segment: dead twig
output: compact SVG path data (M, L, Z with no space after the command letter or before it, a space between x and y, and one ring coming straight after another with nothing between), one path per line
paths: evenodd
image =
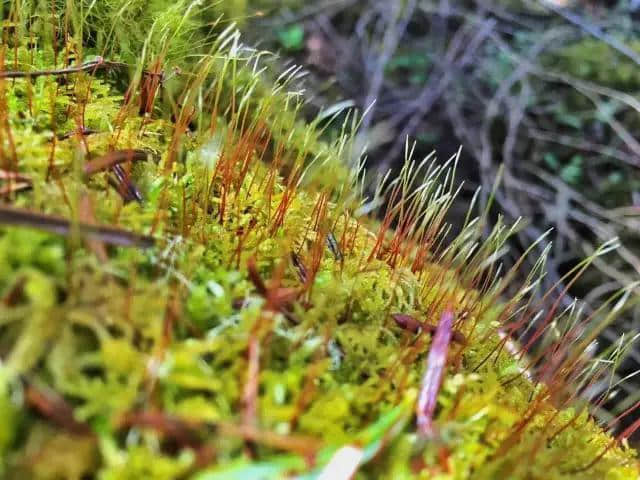
M0 209L0 225L27 227L67 236L71 235L74 225L67 219L60 217L2 205ZM155 239L151 236L139 234L129 231L114 227L101 225L93 225L80 222L77 226L81 234L109 244L121 246L145 248L151 248L155 243Z
M148 154L143 150L127 149L110 152L86 163L83 167L83 171L86 176L90 176L98 172L104 171L114 167L122 163L132 161L143 161L148 158Z
M462 27L452 41L444 61L444 70L436 82L427 84L415 102L415 108L410 119L397 137L397 139L385 156L379 167L380 171L386 171L405 146L406 139L414 133L425 116L433 107L454 78L454 72L462 68L470 62L478 48L491 33L497 23L493 20L486 20L470 41L464 43L466 28ZM464 53L458 61L454 59L464 48ZM398 124L404 121L404 117L393 120Z
M111 62L107 61L102 57L98 57L94 60L86 62L78 66L59 69L48 70L22 71L0 71L0 78L14 79L21 78L34 78L42 76L61 76L83 72L94 72L99 69L125 65L117 62Z
M452 310L446 309L441 316L436 332L433 338L428 357L426 371L423 377L416 409L417 422L417 426L419 433L430 438L434 435L433 418L437 402L437 398L446 366L449 346L452 335L452 329L455 315Z

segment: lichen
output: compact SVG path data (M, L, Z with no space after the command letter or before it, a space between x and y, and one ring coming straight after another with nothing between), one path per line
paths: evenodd
M384 228L387 221L359 215L358 178L343 163L351 154L347 137L327 141L316 123L306 125L296 114L299 106L282 81L271 87L233 33L210 34L198 21L200 12L196 3L160 2L80 2L88 11L68 27L65 46L82 58L107 51L116 60L137 61L136 70L110 69L0 81L3 170L14 170L30 179L32 189L7 194L11 206L70 219L66 235L0 224L0 467L4 478L192 479L315 477L342 445L356 445L364 451L358 478L574 478L637 478L638 469L633 450L615 445L590 466L613 439L580 407L557 410L544 388L523 377L506 382L523 364L507 350L499 348L499 318L506 307L492 286L483 286L484 269L509 231L500 225L479 248L481 224L472 224L440 255L434 245L418 263L416 248L436 233L455 189L445 168L434 170L421 194L410 193L411 168L405 170L404 208L388 207L396 229ZM437 439L417 436L412 415L430 342L427 328L414 335L395 324L390 314L402 311L435 326L446 302L454 306L466 344L452 344L436 413ZM14 48L2 47L4 70L51 70L65 66L62 54L55 63L48 27L26 14L18 18L25 27ZM128 202L108 182L109 172L83 178L83 163L122 148L148 151L147 160L126 168L144 200ZM192 38L194 60L181 63L181 73L166 81L153 109L140 112L141 83L135 81L155 60L149 51L166 52L163 68L168 71ZM96 223L154 236L154 246L148 249L110 245L108 239L83 236L80 225L90 214ZM56 1L61 26L67 9ZM28 43L42 29L41 44ZM82 127L96 133L72 134Z

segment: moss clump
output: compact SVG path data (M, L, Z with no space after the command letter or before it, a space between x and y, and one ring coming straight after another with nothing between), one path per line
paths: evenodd
M498 321L519 301L497 304L501 283L480 287L491 258L512 230L498 225L485 244L477 244L481 224L471 222L446 249L435 248L454 189L446 169L434 168L419 193L410 194L415 167L407 166L395 192L406 197L380 223L356 214L362 205L357 190L358 179L348 176L341 160L350 155L348 137L325 141L317 127L296 121L297 102L286 92L286 81L268 88L255 69L255 61L229 32L194 47L200 58L162 86L153 108L142 109L155 59L143 57L136 71L105 69L0 81L3 171L18 172L32 188L18 191L9 178L3 220L15 218L16 207L70 219L64 235L42 232L47 222L0 229L0 466L3 478L70 479L280 478L292 475L314 479L341 446L349 444L362 449L358 478L572 478L633 478L638 472L633 450L609 445L611 440L583 410L557 409L557 382L537 387L523 376L507 381L519 367L514 357L499 347ZM427 441L416 435L412 414L430 343L428 331L448 303L462 320L455 327L466 341L452 344L436 415L438 437ZM139 17L142 7L135 2L101 4L65 29L66 47L82 58L98 53L92 45L107 44L109 22ZM68 66L37 27L38 15L20 17L24 28L11 49L3 45L4 70L54 70ZM81 174L86 163L124 149L148 152L145 161L121 164L125 180L108 171L90 176ZM154 245L147 249L113 245L113 236L83 234L92 223L153 235ZM159 18L154 13L191 18L192 3L147 2L143 19ZM423 332L415 335L395 325L390 313L407 313L425 322ZM136 35L113 55L140 55L155 39ZM138 189L142 201L124 201L122 186ZM157 44L170 53L175 34ZM64 25L65 11L61 6L58 20Z

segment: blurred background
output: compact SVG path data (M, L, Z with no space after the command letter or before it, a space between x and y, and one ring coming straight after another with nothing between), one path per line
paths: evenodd
M473 194L480 186L479 209L485 208L499 171L502 176L491 209L493 216L504 213L510 223L521 216L526 220L514 241L507 262L512 262L547 229L553 228L544 287L555 289L568 309L580 298L586 316L594 311L614 292L640 279L640 0L601 1L437 0L226 0L217 6L243 30L246 43L279 53L276 62L280 71L292 64L302 65L306 73L299 83L308 102L306 114L313 118L321 109L353 107L367 111L357 142L368 150L367 168L370 173L398 170L405 157L406 136L416 141L415 158L421 158L435 150L442 161L463 148L456 176L466 182L449 221L462 222ZM634 335L640 327L640 308L630 308L605 332L596 348L603 349L623 335ZM620 247L595 261L576 283L566 284L561 278L604 242L618 236ZM627 382L602 415L615 416L640 400L639 380ZM640 344L625 358L617 377L634 376L640 367ZM631 287L631 302L640 299L640 287ZM608 385L597 385L602 393Z

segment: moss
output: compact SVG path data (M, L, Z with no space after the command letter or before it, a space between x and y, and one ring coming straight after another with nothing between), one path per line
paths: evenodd
M640 77L633 61L620 55L611 47L605 43L592 38L585 38L575 42L569 43L552 56L550 55L546 60L549 66L562 65L566 72L577 78L590 81L602 85L626 91L636 91L640 83ZM629 45L632 51L640 51L640 43L631 41ZM608 57L611 61L604 65L596 60Z
M567 478L594 459L612 439L585 414L556 409L543 390L525 379L504 383L520 366L506 350L484 361L500 342L497 327L505 306L478 279L496 244L476 249L473 225L440 256L431 251L417 267L415 246L427 237L397 237L403 226L377 236L374 232L386 222L354 215L361 203L354 180L341 162L350 154L348 139L326 140L315 124L307 125L296 119L297 104L280 84L271 87L254 68L254 57L241 58L236 40L212 50L205 34L192 50L203 57L184 69L181 80L166 84L154 110L141 114L135 103L141 86L126 94L130 72L99 71L2 82L2 114L12 133L13 145L2 135L4 158L15 157L17 171L30 178L34 188L9 195L12 205L71 219L67 237L9 225L0 231L0 359L0 453L6 478L196 478L279 478L294 473L313 478L340 447L349 442L363 449L363 465L358 478ZM416 436L412 413L430 343L428 334L415 335L396 326L390 314L404 311L435 325L446 300L468 317L460 327L469 345L452 344L446 379L438 397L438 438L427 442ZM146 45L157 44L156 33L138 37L151 20L185 18L190 3L138 2L97 3L85 18L84 35L69 35L69 46L84 42L84 54L98 53L94 45L109 45L120 58L138 58ZM147 150L148 159L129 170L144 200L127 203L107 181L109 172L82 178L82 164L113 149ZM155 236L154 246L146 250L111 245L101 237L90 240L73 229L90 204L96 222ZM446 171L441 169L413 209L427 212L422 232L436 231L451 194ZM580 478L630 478L637 473L633 450L614 446ZM50 43L28 48L26 34L15 50L4 48L6 70L19 57L21 69L54 69ZM26 392L41 385L62 398L44 407ZM109 40L111 25L116 39L139 20L141 28L122 43ZM81 138L61 135L78 128L79 119L96 133ZM70 431L78 422L89 429L82 434ZM187 32L202 31L196 16ZM498 243L507 233L499 230L489 238ZM394 241L409 254L393 254ZM535 404L532 420L518 427ZM250 371L259 371L254 393Z

